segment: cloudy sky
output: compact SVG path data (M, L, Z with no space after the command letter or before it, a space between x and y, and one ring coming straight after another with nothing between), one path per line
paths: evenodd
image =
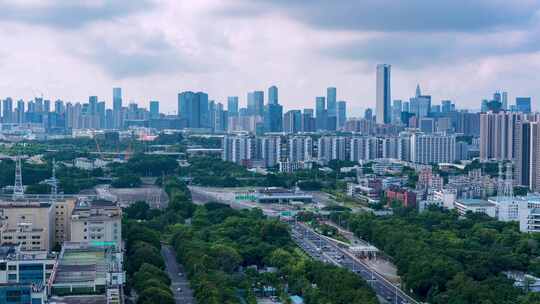
M364 108L375 106L375 67L377 63L392 63L392 99L406 99L413 95L417 83L438 102L442 99L452 99L461 107L478 108L481 99L498 90L507 90L512 101L517 96L533 96L533 108L538 109L540 81L540 1L534 0L299 0L50 0L0 0L0 96L27 99L42 95L51 99L59 98L68 101L86 101L89 95L96 95L110 104L113 86L122 86L125 102L134 101L146 107L150 99L160 100L164 112L176 112L176 93L186 90L202 90L209 93L211 99L222 102L230 95L239 95L243 104L248 90L264 90L274 84L280 88L280 101L287 108L313 107L315 96L325 94L326 86L338 87L338 99L348 101L351 113L357 116Z

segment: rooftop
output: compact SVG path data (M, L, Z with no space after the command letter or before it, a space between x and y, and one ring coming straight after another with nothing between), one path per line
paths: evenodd
M489 202L485 200L477 199L461 199L457 202L465 206L470 207L494 207L494 204Z

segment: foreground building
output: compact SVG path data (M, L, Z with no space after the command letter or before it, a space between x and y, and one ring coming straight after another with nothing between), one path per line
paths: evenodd
M102 200L87 201L82 200L77 202L71 216L71 221L70 238L71 242L88 242L91 244L104 244L112 246L121 250L121 226L122 210L116 203Z

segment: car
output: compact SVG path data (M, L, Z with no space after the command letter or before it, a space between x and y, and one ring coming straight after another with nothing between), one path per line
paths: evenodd
M182 277L183 275L180 271L178 274L179 277Z
M177 288L178 293L179 292L182 292L182 288L178 287L180 288Z

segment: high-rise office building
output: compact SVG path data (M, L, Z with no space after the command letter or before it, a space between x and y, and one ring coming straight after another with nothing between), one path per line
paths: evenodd
M122 127L123 123L122 118L123 118L122 111L122 89L118 87L114 88L113 89L113 112L114 124L114 128L120 129Z
M239 104L238 97L236 96L229 96L227 99L227 107L228 115L232 117L234 116L238 116L239 110Z
M7 97L7 98L3 100L2 105L2 121L5 123L12 123L13 121L13 101L11 97Z
M392 112L391 117L392 124L400 124L401 122L402 102L402 100L393 100L392 108Z
M97 128L102 129L100 128L105 128L106 122L106 105L104 101L100 101L99 103L98 101L97 108L96 119L97 123L96 124Z
M327 113L325 105L325 97L316 97L316 129L319 130L325 130L328 128L326 127L327 121Z
M58 114L63 114L65 110L64 104L62 100L56 100L54 106L54 112Z
M508 110L508 92L504 91L501 96L502 108L504 110Z
M43 112L48 113L52 112L51 111L51 104L50 100L47 99L43 101Z
M272 86L268 88L268 104L278 104L278 89L276 86Z
M291 110L287 112L286 112L284 116L283 123L283 131L287 133L297 133L301 131L302 129L302 114L300 110Z
M264 108L264 92L262 91L252 91L254 92L249 92L247 97L248 101L247 106L249 114L250 115L254 115L263 116Z
M222 103L217 103L215 109L215 113L214 118L215 116L214 130L217 132L223 132L227 131L228 123L228 116L229 118L228 111L224 111L224 107Z
M441 112L444 113L448 113L452 111L452 101L450 100L442 100L441 105Z
M337 124L338 128L342 128L344 126L347 119L347 106L346 101L340 101L338 102L337 103Z
M184 121L184 125L189 128L210 128L209 115L209 109L208 96L206 93L200 92L195 93L189 91L178 94L179 117Z
M336 130L337 124L337 91L335 87L330 87L328 88L327 89L326 104L327 110L327 124L326 128L329 130Z
M376 122L379 124L386 124L391 123L391 82L390 78L391 74L391 65L385 64L377 64L376 81Z
M529 113L531 113L531 97L516 97L516 108L518 112Z
M304 109L302 116L302 131L305 132L315 132L316 130L316 120L314 114L314 110L312 109Z
M276 103L270 103L265 106L263 124L264 122L264 130L267 132L281 132L283 129L283 107Z
M19 123L24 123L25 121L25 104L24 100L19 100L17 101L16 116L16 122Z
M150 118L153 119L157 119L160 117L159 108L159 101L157 101L153 100L155 101L150 101L149 106L150 114Z
M427 95L422 95L421 90L419 85L417 85L416 92L414 97L410 98L409 107L409 112L414 114L418 119L429 116L431 109L431 96Z
M364 119L368 120L369 121L373 120L373 110L371 108L367 108L364 112Z

